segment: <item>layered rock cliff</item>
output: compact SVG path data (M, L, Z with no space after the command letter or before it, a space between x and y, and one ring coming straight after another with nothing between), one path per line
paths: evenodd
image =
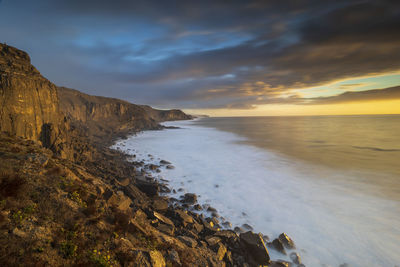
M143 109L136 105L117 99L88 95L73 89L58 87L60 98L60 108L65 115L72 121L81 128L85 128L88 136L97 140L100 138L111 137L117 134L133 131L138 131L146 129L154 129L158 127L158 123L151 118Z
M118 99L89 95L76 90L63 87L59 87L60 108L63 113L74 122L87 129L88 135L96 139L149 129L160 129L159 122L170 120L178 120L191 119L191 116L187 115L179 110L158 110L154 109L149 106L143 106L137 105Z
M140 107L144 109L147 114L154 120L158 122L168 121L179 120L185 120L192 119L192 116L186 114L180 110L176 109L168 110L161 110L155 109L147 105L141 105Z
M117 99L88 95L75 90L56 86L44 77L40 73L31 63L29 55L25 52L4 44L0 44L0 131L8 132L14 135L41 142L44 146L60 153L69 155L72 153L65 153L67 147L71 147L73 143L77 144L76 137L80 138L84 135L97 142L130 133L148 129L156 129L161 128L157 122L168 120L190 119L191 117L179 110L156 110L148 106L141 106Z
M42 142L45 147L51 148L61 141L60 138L66 126L64 121L64 117L59 110L58 100L57 87L41 75L31 64L29 55L27 53L4 44L0 44L0 131L10 132L11 134Z

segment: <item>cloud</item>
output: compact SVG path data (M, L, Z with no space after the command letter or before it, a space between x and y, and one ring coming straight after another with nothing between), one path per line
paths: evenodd
M352 102L361 102L368 101L385 100L400 99L400 86L395 86L397 87L393 87L382 89L377 89L355 92L347 92L340 94L336 96L326 97L322 97L310 99L309 104L332 104Z
M301 97L290 93L294 89L303 89L323 85L339 80L400 70L400 6L397 1L381 0L339 0L335 1L301 0L289 4L279 0L263 1L188 1L69 0L3 1L0 10L0 23L8 26L0 28L0 34L7 42L30 52L34 63L44 75L58 84L79 89L92 94L116 97L163 107L200 108L252 108L258 104L288 103L302 104L305 100ZM334 100L315 99L310 102L327 103Z
M368 85L368 83L352 83L350 84L343 84L338 87L341 89L347 90L351 89L361 87Z

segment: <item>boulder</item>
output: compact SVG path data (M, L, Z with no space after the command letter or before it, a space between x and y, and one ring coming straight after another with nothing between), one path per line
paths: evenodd
M183 198L183 203L184 203L188 204L193 205L197 203L197 195L192 193L186 193Z
M172 163L170 162L165 160L161 160L160 163L162 165L169 165Z
M182 224L185 226L194 222L193 218L185 212L186 211L176 209L173 213L174 213L174 217Z
M240 242L241 246L245 249L256 263L262 265L266 265L270 263L270 257L267 249L262 238L261 234L256 234L250 231L243 233L240 234Z
M175 230L174 226L165 224L158 224L160 225L156 226L156 229L159 230L159 231L171 236L173 235Z
M161 252L156 250L154 250L149 252L150 259L152 266L153 267L165 267L166 265L164 258Z
M130 207L130 206L132 203L131 199L127 197L124 197L118 202L117 207L118 209L122 211L127 211Z
M219 232L219 228L215 227L216 226L212 223L214 222L207 222L206 220L202 220L203 226L204 226L204 230L203 230L205 234L212 235L216 233L218 230Z
M219 243L215 246L214 250L216 251L218 260L222 261L225 256L225 255L227 251L227 250L226 246L221 243Z
M196 240L200 239L199 238L199 235L194 231L186 228L182 228L184 229L181 229L180 233L182 234L180 235L184 235L192 238Z
M222 227L223 226L226 228L232 228L232 224L228 221L226 221L222 223Z
M195 239L185 236L178 236L177 238L182 242L189 247L193 248L197 247L197 241Z
M168 257L169 261L174 265L172 266L178 265L176 266L180 266L182 265L180 260L179 255L176 250L172 249L170 250L168 250Z
M206 242L207 242L209 246L214 246L219 243L221 242L221 238L214 236L207 236L204 238Z
M159 191L159 186L157 183L140 180L136 180L136 187L148 196L151 197L157 196Z
M163 193L171 193L171 189L166 185L165 184L161 184L160 187L160 192Z
M283 233L279 235L279 239L283 244L286 248L290 249L294 249L295 247L295 245L293 241L287 234Z
M125 254L127 254L131 252L134 247L131 242L128 239L122 238L115 240L116 250L117 252L121 252Z
M198 234L203 231L204 227L204 226L200 224L195 221L194 221L193 225L191 226L193 226L193 230Z
M119 186L124 186L124 187L129 185L131 181L131 179L129 178L125 178L120 180L116 180L117 182L117 184L121 185Z
M168 218L161 214L155 211L153 211L153 216L159 220L163 223L169 225L174 226L173 222Z
M210 212L216 212L218 211L214 208L210 206L208 208L207 206L207 211Z
M239 234L242 233L246 232L240 227L236 226L234 229L235 232Z
M198 211L201 211L202 209L201 205L197 204L193 206L194 209Z
M285 255L286 255L286 252L284 247L281 241L279 240L281 239L274 239L271 244L272 247L276 250L280 252Z
M230 230L222 230L215 233L214 236L220 237L224 242L225 243L229 244L233 244L237 241L239 237L234 231Z
M219 226L219 220L215 217L211 217L213 218L209 218L205 219L210 223L211 221L215 226Z
M129 184L129 185L122 188L123 192L133 200L138 200L136 201L144 202L147 198L145 194L135 186L133 184Z
M293 263L297 264L301 264L301 259L299 254L295 252L292 252L290 255L290 259L291 259Z
M242 225L242 228L249 231L253 231L253 227L246 223Z
M129 209L132 202L130 198L125 196L123 192L121 191L117 191L116 195L112 190L108 189L107 189L103 195L103 197L106 201L109 206L116 206L119 210L124 211L128 210Z
M167 164L166 169L173 169L176 168L172 165L168 165Z
M152 205L154 210L164 212L162 211L166 211L168 208L168 202L166 200L162 199L154 199Z
M154 164L150 164L148 167L149 169L155 171L153 170L157 170L159 166L158 166Z
M152 267L150 262L149 261L148 257L145 252L138 250L136 250L132 252L133 256L133 266L136 267Z

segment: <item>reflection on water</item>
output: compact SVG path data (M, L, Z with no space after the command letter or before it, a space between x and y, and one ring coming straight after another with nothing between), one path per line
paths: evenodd
M227 118L210 118L199 120L197 124L235 133L247 138L245 143L276 151L295 158L310 162L344 170L349 170L360 173L357 181L373 185L378 185L385 196L400 199L400 115L373 115L371 116L319 116L297 117L249 117Z

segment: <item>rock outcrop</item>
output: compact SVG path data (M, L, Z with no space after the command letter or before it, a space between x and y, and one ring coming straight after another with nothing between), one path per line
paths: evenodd
M147 106L136 105L119 99L88 95L73 89L62 87L58 88L60 99L60 109L65 115L81 127L85 127L89 136L96 138L101 138L114 136L143 130L154 129L161 129L159 122L170 120L182 120L191 119L191 116L187 115L179 110L157 110Z
M180 110L176 109L168 110L161 110L155 109L147 105L141 105L141 106L152 119L158 122L168 121L179 120L185 120L192 119L192 116L186 114Z
M29 55L27 53L4 44L0 44L0 131L5 131L18 136L41 142L46 148L54 148L57 144L62 142L62 133L66 128L64 118L59 109L57 87L41 75L31 63Z
M31 63L29 55L25 52L5 44L0 44L0 130L14 135L41 142L44 147L49 148L63 157L73 159L79 158L80 154L87 152L84 144L88 139L97 143L110 142L117 137L125 136L126 134L148 129L158 129L162 128L157 122L168 120L190 119L191 117L179 110L157 110L147 106L141 106L117 99L88 95L75 90L56 86L44 77L40 73Z
M132 131L138 131L148 129L154 129L158 128L158 123L149 116L144 109L139 106L118 99L95 96L85 94L76 90L63 87L59 87L58 89L60 97L60 108L66 116L80 126L86 128L88 135L93 136L104 137L111 136L117 133Z

